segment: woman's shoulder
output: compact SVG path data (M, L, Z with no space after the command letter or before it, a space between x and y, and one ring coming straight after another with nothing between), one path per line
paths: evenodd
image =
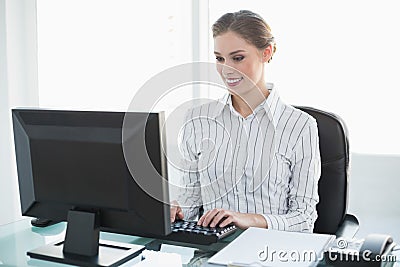
M316 122L315 118L303 110L302 111L302 107L293 105L285 104L284 103L285 107L284 111L285 113L284 116L288 118L288 122L285 123L293 122L291 123L296 122L296 124L300 123L302 125L306 124L310 125L315 124L316 126ZM283 117L283 113L282 116Z
M306 134L310 134L313 135L318 132L317 123L314 117L309 114L301 109L301 107L290 105L285 104L285 107L277 128L277 133L289 143L289 147L294 147L299 139Z

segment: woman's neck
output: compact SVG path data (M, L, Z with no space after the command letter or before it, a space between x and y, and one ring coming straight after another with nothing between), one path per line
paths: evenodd
M239 95L235 94L231 94L232 104L235 109L241 116L245 118L251 114L252 114L254 109L258 106L268 97L269 93L268 89L267 88L264 83L264 87L257 87L257 86L245 94Z

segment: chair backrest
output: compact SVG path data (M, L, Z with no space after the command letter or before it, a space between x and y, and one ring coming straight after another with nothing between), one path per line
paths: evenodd
M347 212L348 192L348 178L349 156L349 148L347 134L347 129L345 124L341 118L335 114L309 107L296 107L310 115L316 119L318 127L321 162L321 176L318 185L318 191L320 200L317 206L318 217L315 223L314 232L319 233L323 233L334 234L342 223Z

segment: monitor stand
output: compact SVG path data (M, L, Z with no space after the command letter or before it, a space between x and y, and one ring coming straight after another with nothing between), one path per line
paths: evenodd
M55 242L39 248L26 252L32 258L73 265L82 266L117 266L139 255L146 247L140 245L128 244L102 240L99 242L98 214L94 212L90 212L71 210L68 214L68 221L65 241Z

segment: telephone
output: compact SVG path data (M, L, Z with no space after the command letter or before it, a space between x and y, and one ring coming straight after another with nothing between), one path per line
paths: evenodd
M394 256L390 254L396 245L391 236L382 234L370 234L365 239L355 240L351 240L349 241L343 238L337 238L333 245L326 250L324 254L325 262L333 266L339 266L350 267L355 266L388 267L393 266L396 260Z

